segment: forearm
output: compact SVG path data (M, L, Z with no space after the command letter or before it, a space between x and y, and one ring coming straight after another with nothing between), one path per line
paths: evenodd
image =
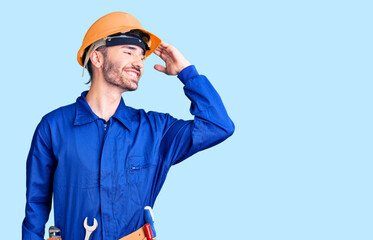
M184 89L186 96L190 99L191 103L190 111L195 117L194 121L200 121L206 125L202 128L209 131L204 133L206 134L209 132L216 138L222 138L222 141L234 133L234 124L228 115L224 105L218 93L206 77L198 73L195 67L192 65L183 70L178 76L181 81L185 84Z
M26 199L25 217L22 226L22 240L38 240L43 239L44 235L45 223L47 222L51 208L52 196L53 176L56 166L56 162L53 156L50 137L47 130L47 123L42 121L38 126L35 131L28 156L27 161L26 188L27 188Z

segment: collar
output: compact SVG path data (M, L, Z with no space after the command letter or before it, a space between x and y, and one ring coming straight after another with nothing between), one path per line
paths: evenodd
M76 103L76 112L74 121L74 125L81 125L89 123L94 121L98 119L100 119L92 110L85 98L88 92L88 90L82 92L80 97L77 98ZM112 117L116 118L120 123L130 131L132 127L132 123L130 115L130 111L128 111L128 107L127 107L124 102L122 97L119 104L119 105L115 113Z

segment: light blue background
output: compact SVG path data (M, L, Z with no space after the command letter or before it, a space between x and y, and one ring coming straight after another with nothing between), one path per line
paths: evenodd
M212 1L190 0L182 3L175 1L15 1L1 6L0 14L1 78L1 155L0 180L2 196L0 202L0 239L20 239L25 202L25 166L33 132L41 117L54 109L74 102L81 92L87 89L88 76L81 78L82 69L76 61L76 55L86 31L95 20L111 11L126 11L138 18L144 27L165 41L176 46L199 70L209 78L220 94L237 129L230 139L215 147L197 154L172 169L155 205L156 228L159 240L184 239L252 239L256 240L291 239L373 239L372 152L372 79L373 60L372 1L269 1ZM153 65L162 61L155 55L148 58L138 91L123 94L126 104L134 107L171 113L174 117L190 119L189 102L183 93L182 84L174 77L168 77L152 69ZM49 220L47 227L54 223Z

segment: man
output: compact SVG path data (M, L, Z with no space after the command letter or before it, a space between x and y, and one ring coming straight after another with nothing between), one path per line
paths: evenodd
M140 23L131 15L123 12L115 12L104 16L95 22L85 35L82 46L78 53L78 62L90 72L92 82L89 91L84 91L75 103L57 109L45 115L36 128L27 161L27 190L26 215L22 225L23 240L43 239L45 224L49 216L53 193L55 226L61 229L62 240L84 239L85 231L83 224L84 218L97 219L98 226L91 236L92 240L105 239L109 240L132 239L136 234L128 235L143 229L144 221L144 206L153 206L171 166L180 162L195 153L219 143L233 134L234 126L227 114L221 99L205 76L199 75L195 67L188 62L176 48L163 42L153 34L143 29ZM191 113L195 116L193 121L178 120L167 114L134 109L125 105L121 96L123 92L136 90L144 68L143 59L153 52L165 62L165 66L156 65L155 69L168 75L176 75L185 84L184 89L186 95L191 101Z

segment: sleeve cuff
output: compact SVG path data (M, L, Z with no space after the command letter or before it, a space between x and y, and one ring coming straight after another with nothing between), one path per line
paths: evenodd
M182 81L184 85L191 79L199 75L199 74L196 69L194 65L191 65L185 68L179 73L177 77Z

